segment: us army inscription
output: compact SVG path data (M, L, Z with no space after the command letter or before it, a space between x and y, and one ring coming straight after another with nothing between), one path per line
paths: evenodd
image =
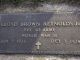
M80 54L80 14L66 13L68 14L57 14L48 12L46 13L31 13L15 14L0 14L0 53L18 53L35 54Z

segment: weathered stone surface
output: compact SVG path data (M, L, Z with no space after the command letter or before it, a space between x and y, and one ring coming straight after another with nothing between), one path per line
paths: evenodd
M80 14L79 13L73 14L75 13L65 13L67 14L61 13L56 14L58 13L45 12L47 13L34 13L12 14L0 14L0 42L1 46L0 44L0 53L19 53L36 54L74 54L79 55L80 53L80 36L79 38L80 32L80 23L79 19Z
M35 11L40 11L40 12L43 12L44 11L44 12L54 12L54 9L55 11L60 13L60 11L62 11L61 13L63 13L64 12L65 13L66 10L68 10L70 8L71 8L70 6L65 6L63 5L63 8L62 8L62 6L57 6L57 5L56 6L48 5L48 4L45 5L45 3L43 7L39 7L36 10L34 10L31 8L31 9L30 8L21 8L19 7L19 8L12 8L12 7L8 7L4 10L4 9L0 9L1 10L0 13L20 13L20 12L24 12L25 13L25 12L31 12L31 11L34 11L35 12ZM31 55L24 55L23 53L22 55L18 55L16 54L16 55L14 55L12 54L12 55L4 55L2 54L0 55L0 60L33 60L33 58L34 56L31 56ZM58 55L55 56L55 55L52 55L52 56L40 56L41 58L44 57L43 59L45 60L44 58L47 57L47 59L46 60L51 60L52 59L52 60L80 60L80 56L70 56L70 55L66 55L65 57L64 55L60 55L61 57L58 56ZM64 11L62 11L64 7L65 10ZM35 58L37 57L38 58L38 56L35 56ZM77 9L73 9L73 10L77 10ZM69 7L69 8L66 7ZM76 11L73 11L76 12ZM55 8L54 7L55 7ZM74 7L73 8L74 8ZM66 9L65 9L66 8ZM72 13L72 12L71 12ZM39 60L39 59L38 60Z
M40 56L32 55L0 55L0 60L80 60L80 57L78 56L79 57L71 56L58 55L54 56L56 55L51 56L47 55L38 55Z

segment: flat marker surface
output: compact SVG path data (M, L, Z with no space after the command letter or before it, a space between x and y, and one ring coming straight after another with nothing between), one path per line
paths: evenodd
M62 14L46 13L25 13L21 14L0 14L0 53L18 53L35 54L80 54L80 14L71 14L73 13L66 14Z

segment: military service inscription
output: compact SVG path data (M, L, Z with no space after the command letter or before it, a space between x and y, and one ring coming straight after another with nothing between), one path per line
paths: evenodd
M48 12L46 13L31 13L15 14L0 14L0 53L19 53L36 54L80 54L80 18L80 14L67 13L65 14L57 14Z

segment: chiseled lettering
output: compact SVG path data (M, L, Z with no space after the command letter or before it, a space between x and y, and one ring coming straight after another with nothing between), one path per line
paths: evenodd
M24 28L24 31L32 31L32 28Z
M59 39L52 39L51 42L52 43L60 44L61 42L61 40Z
M80 22L76 22L76 26L80 26Z
M26 40L23 40L19 39L15 41L18 43L26 43Z
M41 37L50 37L51 35L52 34L42 33L41 32Z
M40 26L40 23L36 22L22 22L21 21L20 26Z
M80 44L80 40L70 40L71 44Z
M0 40L0 43L8 43L10 41L8 40Z
M44 21L43 26L73 26L75 24L72 22L65 22L61 21L59 22L53 21L55 22L45 22Z
M19 24L16 22L0 22L0 26L2 27L6 27L7 25L7 27L12 26L17 26Z
M54 28L46 27L45 29L44 27L42 31L47 32L54 32Z
M35 28L35 31L40 32L38 31L42 31L42 29L40 28Z
M22 34L22 37L32 37L33 38L38 37L37 34Z

